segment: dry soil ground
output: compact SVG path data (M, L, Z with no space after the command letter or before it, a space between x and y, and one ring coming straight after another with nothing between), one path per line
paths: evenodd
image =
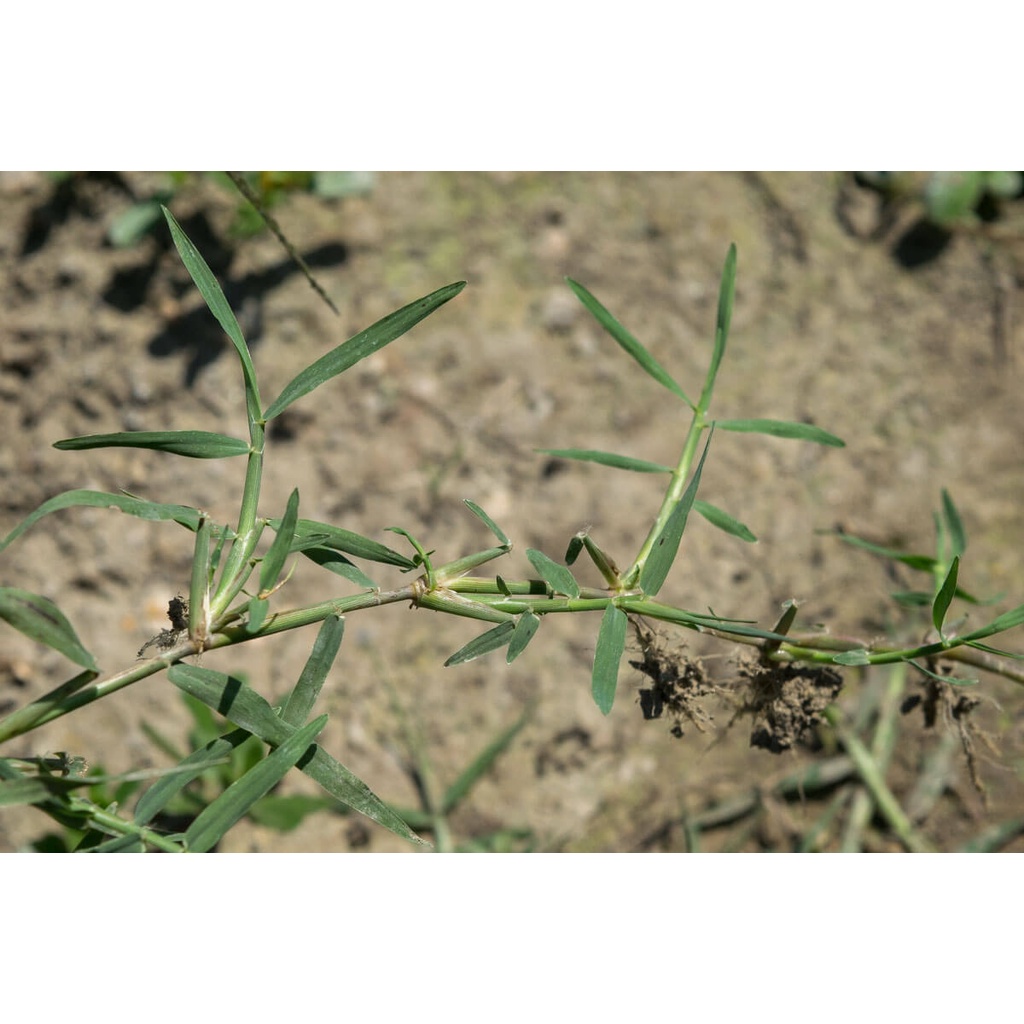
M880 230L876 198L841 175L378 174L368 195L329 201L299 194L277 209L278 220L342 311L334 317L269 234L228 243L236 198L200 177L177 193L171 207L220 277L247 333L268 396L305 364L393 309L450 281L467 279L468 289L410 334L296 406L270 440L262 511L278 515L292 487L300 488L303 513L395 544L389 525L406 527L448 560L489 541L461 499L479 502L516 542L503 575L531 576L526 547L558 556L582 526L623 563L633 556L660 498L661 478L548 459L536 447L594 447L673 464L687 424L679 409L592 321L562 282L566 274L587 285L693 394L708 362L721 264L731 241L739 250L737 305L714 413L811 421L846 439L844 450L741 434L715 435L701 494L748 524L760 541L748 546L694 518L663 596L673 604L773 624L783 600L799 597L801 621L872 638L905 624L886 597L898 585L880 562L827 535L837 525L881 543L929 552L942 487L956 499L971 539L960 580L976 594L1005 594L999 609L1024 602L1020 507L1024 492L1024 412L1012 312L1024 261L1024 233L1005 222L999 239L959 233L938 251L901 246L918 213L910 206ZM751 720L733 723L728 701L706 704L708 732L643 719L637 697L646 677L624 666L616 708L606 719L591 702L589 675L598 620L580 615L546 622L527 652L509 668L499 655L445 670L443 660L479 630L476 624L397 606L350 616L340 656L320 701L332 717L321 742L388 801L417 803L395 695L421 733L437 779L450 782L494 735L532 706L531 721L451 821L457 841L472 841L505 826L530 832L521 845L558 850L685 849L687 821L711 808L757 800L758 812L700 834L701 849L792 849L835 800L836 818L816 844L836 848L852 790L775 796L773 784L832 752L799 745L780 755L750 748ZM130 450L65 453L50 447L60 437L128 429L192 428L244 433L238 366L162 231L127 250L105 243L109 220L165 183L161 175L81 176L59 184L42 175L0 175L0 535L57 491L84 486L200 506L227 522L236 512L242 461L201 462ZM163 627L168 598L187 588L192 537L174 524L152 524L99 509L64 512L41 523L0 556L0 580L53 598L107 670L131 664L143 642ZM987 801L977 794L949 722L926 731L920 709L903 717L888 782L935 845L953 849L990 826L1023 816L1021 687L983 675L975 720L995 741L976 745ZM147 721L182 743L189 720L173 685L156 676L7 746L10 756L66 750L114 772L169 764L140 728ZM317 813L288 834L241 822L223 850L408 850L387 831L340 814ZM208 656L209 667L242 671L271 701L284 693L304 661L313 634L301 631ZM0 706L14 708L66 678L64 660L5 627L0 648ZM727 697L741 673L729 646L663 630L667 643L687 642ZM279 596L293 606L352 588L306 564ZM21 849L51 826L38 812L23 809L0 815L0 849ZM850 672L839 705L853 715L868 688L886 683ZM885 825L876 821L866 848L899 849ZM936 799L916 793L923 778L939 779Z

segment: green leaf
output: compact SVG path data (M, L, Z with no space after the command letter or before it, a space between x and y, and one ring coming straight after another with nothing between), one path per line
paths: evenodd
M715 340L712 357L702 391L699 407L702 412L706 412L709 407L719 368L725 353L734 302L737 254L736 245L732 244L727 254L721 279L716 320Z
M136 806L133 819L136 824L145 825L154 818L189 784L209 769L211 763L227 758L238 747L251 738L252 734L245 729L237 729L224 736L213 739L180 761L178 765L178 770L159 779L143 795Z
M619 323L601 303L585 288L570 278L566 278L567 283L585 307L614 339L650 376L679 397L692 409L693 403L669 374L637 339Z
M1024 605L1021 605L999 616L987 625L958 638L962 642L978 641L986 637L1000 633L1024 624Z
M258 632L262 626L269 610L269 600L265 598L260 598L256 597L251 599L248 604L248 617L245 624L246 633L253 634Z
M526 553L527 557L540 576L545 580L555 593L562 594L574 599L579 597L579 585L569 570L555 562L550 557L535 549L527 549Z
M261 422L261 405L255 372L247 346L237 321L215 277L203 258L167 208L162 207L175 245L184 264L207 305L228 336L235 348L242 366L245 389L247 412L251 433L254 425Z
M628 619L626 614L613 604L609 604L603 616L596 645L592 679L592 695L599 709L606 715L611 711L614 702L619 665L624 651Z
M716 506L701 500L694 500L693 509L712 524L727 533L749 543L757 542L757 538L748 527L733 518Z
M18 588L0 588L0 617L25 635L60 652L74 662L92 671L98 671L93 655L85 649L68 620L52 602L43 597Z
M218 459L248 454L251 446L245 441L220 434L195 430L179 431L137 431L88 435L62 440L54 443L53 447L62 450L83 450L116 447L121 447L156 450L198 459Z
M281 832L289 832L297 828L308 815L325 810L338 809L338 803L325 797L302 794L283 795L269 794L258 801L249 809L249 818L260 825Z
M431 313L462 291L467 282L458 282L446 286L409 304L379 321L329 352L302 371L286 386L278 397L266 410L265 419L269 422L292 403L404 334Z
M714 427L711 432L697 467L684 493L668 518L648 556L640 575L640 585L647 596L654 597L661 588L675 559L687 521L688 515L694 503Z
M943 512L952 547L951 555L958 556L963 554L967 546L966 534L958 511L947 490L943 488L942 493Z
M508 644L515 629L513 621L509 620L499 624L465 645L452 655L445 661L444 666L448 667L467 662Z
M464 502L471 512L481 520L496 537L499 541L506 549L510 549L512 544L507 536L494 522L480 506L468 499L464 499Z
M389 564L412 570L417 564L407 557L382 544L347 530L312 520L298 519L295 528L295 538L297 542L309 536L316 536L316 546L340 551L353 556L385 564ZM268 522L272 529L277 530L281 527L281 519L273 519Z
M229 829L247 813L252 806L282 780L301 758L312 755L311 744L327 724L328 716L324 714L308 724L298 729L264 759L242 777L233 783L215 800L200 813L185 834L185 843L190 852L205 852L215 846Z
M196 666L179 663L168 670L168 678L178 687L220 713L237 725L272 745L278 745L294 733L294 729L280 718L265 699L239 679ZM317 746L312 759L300 767L302 771L338 800L375 821L402 838L420 845L425 845L394 812L346 767Z
M20 523L0 544L0 552L45 515L72 507L110 507L145 520L173 520L194 531L198 528L200 517L198 510L186 506L151 502L128 495L85 490L69 490L46 501Z
M597 450L575 449L547 449L539 448L536 452L560 458L592 462L616 468L646 473L672 473L672 468L661 464Z
M933 172L929 177L924 193L924 199L930 220L941 226L949 226L970 216L986 190L985 172L948 171L950 172Z
M504 752L529 720L533 710L531 706L514 724L502 732L484 748L484 749L447 789L442 799L441 814L451 814L466 797L475 785L490 769L499 756Z
M281 719L289 725L297 726L308 718L335 659L344 634L344 619L331 615L324 620L296 685L289 695L281 714Z
M748 432L759 433L781 438L797 439L834 447L845 447L845 442L821 428L808 424L768 419L734 419L732 420L715 420L716 426L722 429L735 432Z
M932 621L936 629L942 637L942 627L946 614L955 594L957 587L957 579L959 564L959 555L953 559L946 577L935 598L932 610Z
M272 544L261 563L259 593L265 598L277 583L291 549L296 527L299 502L299 493L297 487L290 494L285 513L276 529L276 535Z
M376 582L368 576L352 562L339 552L323 547L316 546L301 549L301 553L310 560L331 572L344 578L362 588L369 590L375 590L379 588Z
M210 564L211 559L210 544L212 525L209 519L204 515L200 520L196 531L190 583L188 615L188 629L190 638L205 641L205 634L208 628L208 594L211 581Z
M147 200L135 204L115 218L108 226L107 237L111 245L117 248L127 248L135 245L159 222L161 215L161 202L154 200Z
M907 554L898 550L881 546L862 539L854 535L839 532L834 534L844 542L852 546L866 550L878 556L899 562L917 570L928 572L932 572L937 564L937 559L931 556ZM928 601L932 600L929 594Z
M540 618L532 612L528 611L520 615L515 625L506 658L507 663L514 661L524 650L536 632L540 624Z

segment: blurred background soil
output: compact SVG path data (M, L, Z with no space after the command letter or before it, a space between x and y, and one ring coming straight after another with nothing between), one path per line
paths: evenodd
M693 516L662 599L690 609L773 624L785 599L800 599L800 622L873 639L908 625L887 594L927 580L892 579L882 562L828 535L837 526L881 544L930 553L943 486L958 504L970 540L960 583L974 594L1003 596L997 611L1024 602L1021 535L1024 461L1018 286L1024 277L1024 230L1009 217L999 231L928 235L912 202L884 212L879 197L843 174L385 173L364 194L332 200L296 193L273 212L341 312L332 314L269 232L235 242L229 234L238 196L195 175L169 205L222 282L251 345L265 400L314 359L394 309L451 281L468 280L467 290L394 344L294 405L270 434L261 513L279 516L293 486L300 489L302 513L401 547L387 525L408 528L444 561L488 546L491 538L461 502L474 499L517 545L496 570L508 579L535 575L523 552L533 546L560 560L571 536L583 527L621 564L629 564L660 502L664 478L551 459L535 448L594 447L674 465L687 425L684 408L636 367L581 307L562 280L568 274L595 294L695 397L709 358L721 269L730 241L739 247L737 302L712 414L809 421L843 437L844 450L744 434L715 434L700 494L750 526L759 542L746 545ZM714 703L705 734L685 722L679 738L666 718L644 722L637 696L646 678L624 663L615 710L604 718L589 695L597 616L551 617L513 666L499 654L447 669L445 658L481 630L478 624L395 606L348 616L343 646L319 703L332 716L320 742L387 801L413 807L417 797L396 699L420 731L436 778L449 784L496 734L532 708L528 724L451 820L459 841L519 828L519 849L624 851L687 848L684 821L724 802L757 802L740 825L705 830L700 849L791 849L827 806L819 797L781 800L772 785L832 751L810 740L778 756L750 746L751 722ZM80 486L199 506L224 523L235 517L245 461L197 461L140 451L57 452L52 441L91 432L196 428L246 436L238 361L186 275L163 227L129 248L112 248L106 230L117 216L167 183L160 174L80 175L63 179L20 173L0 177L0 536L53 494ZM188 590L192 535L172 523L149 523L101 509L74 509L47 518L0 555L0 582L54 599L107 672L130 666L143 643L166 626L167 600ZM938 847L951 850L994 825L1024 816L1021 686L983 674L975 719L992 743L975 742L984 797L977 792L950 721L926 730L919 710L904 716L888 783L907 800L938 751L955 747L919 827ZM11 757L67 750L110 772L169 765L140 727L146 721L183 744L190 720L173 685L158 675L5 746ZM400 839L352 814L316 813L286 834L243 821L220 848L268 851L410 850ZM294 684L316 632L308 629L204 656L204 666L244 674L272 702ZM0 638L0 707L10 711L68 677L65 659L4 626ZM731 646L662 627L729 694L741 674ZM276 599L284 608L354 591L354 587L304 561ZM53 825L30 808L0 814L0 850L22 849ZM851 714L884 676L849 671L839 705ZM873 850L899 848L881 823L865 841ZM385 588L408 578L368 566ZM283 791L316 792L298 776ZM1015 634L994 641L1024 651Z

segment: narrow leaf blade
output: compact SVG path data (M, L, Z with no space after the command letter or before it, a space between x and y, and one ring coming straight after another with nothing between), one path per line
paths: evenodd
M952 548L952 555L959 556L963 554L967 546L966 533L960 515L947 490L943 488L942 493L942 500L944 517L949 534Z
M671 473L673 468L661 464L608 452L598 450L578 449L534 449L539 453L545 454L558 458L592 462L611 467L645 473Z
M946 577L935 598L932 610L932 619L936 630L941 634L946 614L956 593L959 562L959 555L953 559Z
M641 572L640 579L640 586L649 597L655 596L661 588L675 559L686 524L689 513L694 503L711 440L710 434L698 465L684 493L670 515L653 547Z
M693 403L670 375L635 337L619 323L603 305L584 287L570 278L566 278L566 282L585 307L614 339L650 376L679 397L693 409Z
M528 559L539 574L552 588L556 593L563 594L571 598L578 598L580 593L579 586L572 574L567 568L553 561L550 557L535 549L527 549L526 554Z
M250 449L248 442L222 434L195 430L179 431L136 431L88 435L66 439L53 443L54 448L71 451L116 447L123 447L161 451L197 459L217 459L246 455Z
M823 445L835 447L845 447L845 442L834 435L814 425L769 419L732 419L715 421L716 426L729 431L759 433L779 438L804 440Z
M506 656L507 663L514 661L525 649L535 634L540 624L540 618L532 612L528 611L521 614L515 625Z
M723 268L716 319L715 341L711 360L700 399L700 408L704 413L708 409L720 366L726 349L735 294L735 287L737 252L735 244L731 244Z
M151 502L128 495L78 489L63 492L43 503L7 535L0 544L0 552L47 514L74 507L110 507L142 519L153 520L173 520L194 531L198 528L200 513L196 509L186 506Z
M409 558L380 543L350 531L316 521L303 519L297 519L294 538L298 541L310 536L316 536L316 546L339 551L352 556L407 569L415 568L416 564ZM273 519L268 522L272 529L277 530L281 527L281 519Z
M595 651L592 679L592 695L599 709L606 715L610 712L614 703L619 666L624 650L628 620L626 614L613 604L609 604L603 616Z
M337 616L328 616L321 626L308 659L294 688L291 692L281 713L282 720L292 726L297 726L308 718L335 659L344 634L344 620Z
M457 282L437 290L411 303L382 319L326 354L302 371L286 386L278 397L266 410L265 417L267 421L275 417L295 401L396 339L462 291L467 282Z
M511 620L501 623L469 642L452 655L445 661L444 666L448 667L467 662L508 644L515 629L515 624Z
M298 489L296 487L290 494L285 513L276 529L276 536L260 565L260 596L266 596L275 587L291 549L298 517L299 497Z
M717 507L705 501L695 500L692 508L713 525L727 533L749 543L753 543L758 540L749 528Z
M179 255L207 305L216 318L236 349L242 366L248 417L251 425L261 421L261 406L255 372L247 345L237 321L215 277L198 250L188 238L170 211L163 207L163 212Z
M464 499L464 503L471 512L481 520L496 537L502 545L507 548L511 548L512 544L507 536L487 514L480 506L468 499Z
M94 657L82 644L70 623L53 602L43 597L21 589L4 587L0 589L0 617L25 635L58 651L74 662L92 671L98 671Z
M327 723L328 717L325 713L308 724L298 729L264 759L233 783L215 800L200 813L185 834L186 847L193 852L205 852L212 848L248 811L260 799L264 796L305 756L312 756L311 745Z
M168 678L178 687L217 711L241 728L256 735L266 743L278 745L294 732L294 728L282 720L265 699L237 678L196 666L179 663L168 670ZM318 745L312 759L301 766L301 770L342 803L363 814L402 838L419 845L426 845L391 808L372 792L366 784Z

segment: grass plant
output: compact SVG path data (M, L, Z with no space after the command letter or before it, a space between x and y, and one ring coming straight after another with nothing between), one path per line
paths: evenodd
M53 512L91 506L175 524L192 533L193 555L189 595L170 601L170 627L144 647L137 662L106 674L54 602L16 587L0 587L0 615L10 626L64 654L79 670L49 692L0 719L0 746L161 672L204 714L205 733L188 753L174 750L178 765L143 787L130 813L120 806L145 783L141 778L105 779L107 787L131 783L133 789L99 790L73 759L0 757L0 804L31 804L77 836L76 849L97 850L211 851L244 815L258 815L284 776L296 769L320 784L326 800L359 812L414 845L425 845L413 826L429 829L441 847L452 845L446 816L518 732L519 722L496 739L451 787L426 786L421 810L400 815L317 741L328 717L315 712L319 694L342 644L347 616L398 602L479 621L486 628L444 662L451 667L503 650L508 663L522 655L549 614L592 614L598 621L590 687L600 712L611 713L630 629L641 635L646 621L657 621L751 648L750 709L768 749L786 749L801 732L828 724L843 744L842 768L855 767L868 793L910 849L926 848L884 784L885 736L868 748L844 724L833 706L840 670L886 664L910 667L947 691L976 683L964 673L981 668L1024 683L1017 655L989 644L991 638L1024 624L1024 604L962 634L948 616L954 600L982 604L958 585L966 541L959 512L944 492L934 557L880 549L853 537L843 539L926 574L929 586L896 599L927 612L933 635L918 643L877 642L796 629L797 605L790 601L772 627L662 603L658 596L675 564L692 511L742 541L755 536L737 517L699 497L702 470L721 433L758 433L841 449L844 442L819 426L762 418L716 419L710 414L718 373L727 351L735 291L737 250L731 246L724 264L708 368L695 400L583 284L567 282L579 301L641 370L658 382L688 421L676 465L668 466L593 449L545 449L546 454L667 477L664 496L632 558L620 563L585 530L570 538L564 555L529 549L534 578L511 579L484 567L510 552L513 541L480 505L467 498L466 509L493 538L488 546L449 562L437 563L429 545L402 526L390 526L390 545L334 524L302 518L299 490L293 490L274 516L260 513L269 423L319 387L395 340L459 295L466 282L448 284L400 308L300 370L275 398L265 401L245 337L213 273L167 209L161 211L192 280L235 348L245 397L246 421L238 436L194 430L96 434L57 441L63 451L129 446L198 459L245 458L246 474L233 523L214 522L204 509L122 493L70 490L48 499L0 541L0 552ZM203 667L199 655L312 625L318 627L304 668L285 698L274 707L243 677ZM643 666L652 681L647 710L693 717L696 682L651 646ZM293 609L283 604L281 586L300 559L340 576L356 587L356 593ZM178 832L154 823L169 821L191 781L227 762L234 771ZM780 736L778 710L796 687L811 695L793 736ZM595 564L605 586L583 587L571 569L583 554ZM411 742L420 775L430 775L421 745Z

